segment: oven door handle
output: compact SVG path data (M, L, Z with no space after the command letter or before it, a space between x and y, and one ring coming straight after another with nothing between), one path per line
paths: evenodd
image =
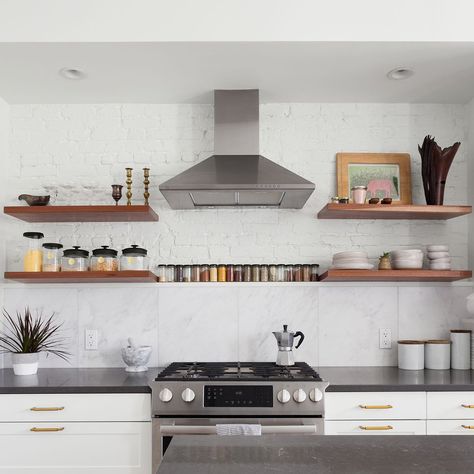
M204 426L191 425L189 426L164 425L160 427L161 436L192 435L216 435L216 425ZM262 435L271 434L313 434L317 433L317 425L264 425L261 427Z

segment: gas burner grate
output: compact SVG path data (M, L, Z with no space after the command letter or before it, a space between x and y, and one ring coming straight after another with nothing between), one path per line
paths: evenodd
M309 365L303 362L295 363L295 365L286 367L279 366L274 363L264 362L232 362L228 363L214 362L176 362L171 364L162 371L155 380L213 380L236 381L251 381L266 380L271 381L290 380L303 381L307 380L322 381L317 372L312 369Z

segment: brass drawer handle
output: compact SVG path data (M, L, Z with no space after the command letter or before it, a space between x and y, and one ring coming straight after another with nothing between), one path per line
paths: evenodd
M64 410L65 407L64 406L62 407L34 407L30 408L30 411L39 412L49 412L60 411Z
M64 427L58 427L44 428L40 428L34 427L29 430L32 432L59 432L64 430Z
M474 430L474 426L472 425L462 425L461 424L462 428L472 430Z
M360 408L365 409L391 409L394 407L391 405L359 405Z
M462 404L461 406L465 408L473 408L474 410L474 405L470 404Z
M381 431L392 430L393 428L393 427L389 425L384 425L386 426L360 426L358 427L362 430L375 431Z

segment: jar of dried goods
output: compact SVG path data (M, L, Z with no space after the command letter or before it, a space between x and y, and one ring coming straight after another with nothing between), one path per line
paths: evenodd
M218 282L225 282L226 280L226 265L222 264L219 264L218 267Z
M236 265L234 265L234 270L233 274L234 280L235 282L239 282L243 281L243 274L242 265L238 264Z
M183 268L183 282L191 282L192 280L192 266L190 265L185 265Z
M200 266L199 264L195 264L191 266L193 267L192 268L191 281L194 282L199 282L200 280Z
M252 282L259 282L260 280L260 265L252 265Z
M318 281L319 279L319 264L312 264L311 267L311 281Z
M43 247L43 255L42 272L59 272L61 269L61 257L63 245L58 243L44 243L42 247Z
M119 266L118 264L117 251L106 246L102 246L102 248L96 249L92 251L92 255L90 264L91 268L91 271L118 271Z
M41 272L42 268L42 260L43 254L41 246L41 242L44 237L44 234L39 232L26 232L22 235L27 239L28 247L24 256L23 266L25 272Z
M169 282L175 282L175 265L173 265L169 264L171 265L166 265L166 281Z
M264 282L268 282L269 280L269 266L267 265L261 265L260 268L260 281Z
M303 272L302 265L300 264L296 264L294 265L293 266L293 281L298 282L304 281L303 280Z
M284 282L285 280L285 265L284 265L281 264L277 266L276 273L276 281L280 282Z
M213 264L212 263L209 267L209 281L213 282L217 282L218 280L218 274L217 265Z
M228 264L226 267L226 281L229 282L233 282L234 280L234 267L232 264Z
M209 282L210 280L210 274L209 265L205 264L204 264L200 266L200 281L205 282Z
M120 259L120 270L124 271L133 270L148 270L148 263L147 250L143 248L139 248L138 245L131 245L131 247L123 249L121 258Z
M285 265L284 276L284 281L288 282L292 282L293 280L293 265Z
M88 271L89 267L89 252L80 248L80 246L73 246L73 248L64 250L62 259L61 260L61 271Z
M302 266L302 273L303 277L302 281L308 282L311 281L311 267L309 264L305 264L303 265Z
M277 266L275 265L269 265L269 281L272 282L276 282L277 280Z
M184 277L183 266L181 265L176 265L176 270L175 275L176 273L175 281L178 282L182 282L184 281Z
M251 265L247 264L243 265L243 280L241 281L248 282L252 281L252 269Z
M157 274L158 282L162 283L167 281L166 276L167 278L166 265L158 265L157 268Z

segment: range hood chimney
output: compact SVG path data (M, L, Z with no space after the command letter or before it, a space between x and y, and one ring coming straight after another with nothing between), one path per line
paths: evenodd
M315 185L296 174L258 154L259 152L259 90L214 90L215 108L215 154L160 185L160 190L172 209L191 209L221 207L254 207L292 209L302 208L314 190Z

